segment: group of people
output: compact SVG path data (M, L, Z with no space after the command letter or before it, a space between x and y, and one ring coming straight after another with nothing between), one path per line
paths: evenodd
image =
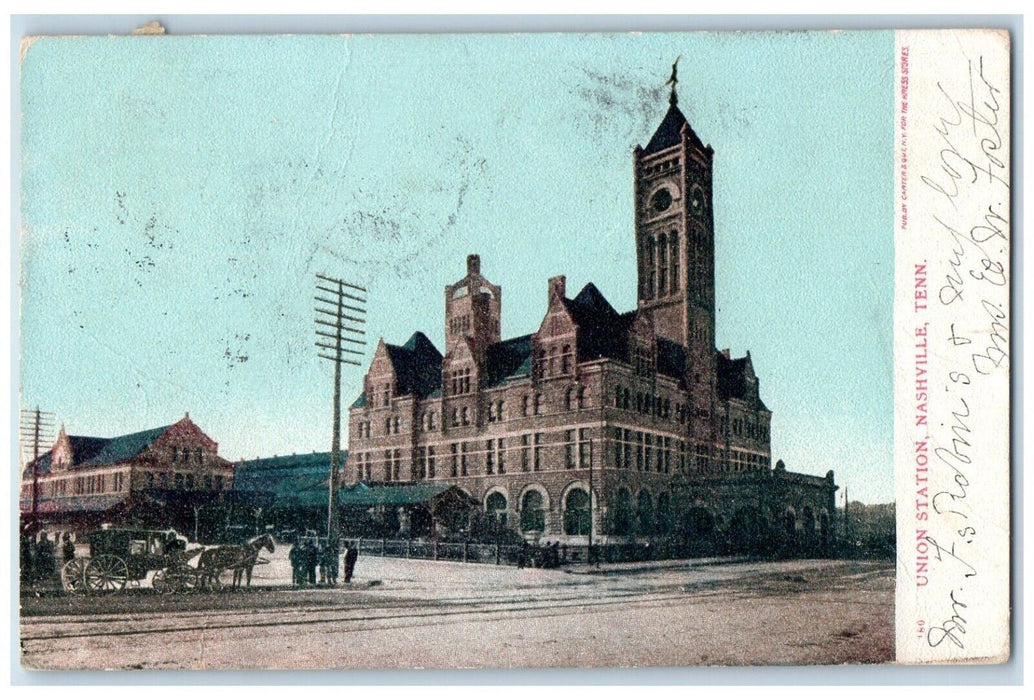
M289 553L289 559L292 569L292 583L296 586L337 585L339 574L339 563L341 556L339 541L313 537L303 537L293 544ZM358 554L358 548L348 542L344 555L344 582L350 584Z
M48 533L42 532L36 537L27 534L23 534L20 541L20 569L22 581L26 583L44 583L56 578L58 574L57 547L56 539L52 541ZM61 547L61 566L75 557L75 545L69 533L65 533Z

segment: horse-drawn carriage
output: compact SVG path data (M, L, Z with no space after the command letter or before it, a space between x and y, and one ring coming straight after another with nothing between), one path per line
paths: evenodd
M64 565L61 571L61 578L64 590L75 593L117 591L145 580L150 572L154 571L153 584L156 590L184 590L196 587L199 582L199 571L188 562L202 552L202 548L187 549L187 541L173 530L111 529L99 530L88 535L89 557L74 557Z
M225 570L233 570L235 588L245 572L249 586L252 566L266 561L258 558L258 552L264 547L273 552L272 539L267 535L255 539L245 545L231 545L206 549L202 547L187 548L187 539L172 530L153 530L110 528L97 531L88 535L89 557L75 557L64 565L61 572L62 585L66 591L76 593L119 591L130 585L137 586L153 571L152 588L159 593L188 591L200 589L217 590L221 587L220 577ZM190 561L201 554L197 566L191 566Z

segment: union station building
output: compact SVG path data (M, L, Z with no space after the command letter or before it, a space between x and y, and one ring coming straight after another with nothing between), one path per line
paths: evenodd
M591 282L572 295L559 275L545 285L546 312L536 332L505 340L501 335L503 290L486 277L478 255L467 256L465 277L445 287L444 354L419 331L400 346L380 341L364 381L364 390L350 408L348 480L367 483L445 482L456 486L480 503L488 517L534 540L585 544L591 530L595 542L614 543L677 537L688 542L726 543L726 549L759 549L777 542L829 543L833 527L835 486L832 471L823 477L788 472L780 461L773 465L770 444L771 411L763 401L749 351L741 358L715 347L715 247L713 205L713 149L701 141L679 109L674 88L667 113L646 146L633 149L635 218L628 252L637 259L637 308L620 313Z

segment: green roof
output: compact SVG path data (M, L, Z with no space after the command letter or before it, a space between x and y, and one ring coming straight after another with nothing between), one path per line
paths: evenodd
M362 506L371 507L381 505L401 506L421 504L429 501L455 486L445 483L430 483L368 486L361 483L349 488L343 489L339 495L339 503L343 506Z
M270 493L276 507L313 507L327 504L327 490L331 466L331 454L327 452L280 456L239 462L235 468L234 487L237 491ZM347 451L341 451L341 467L347 463Z

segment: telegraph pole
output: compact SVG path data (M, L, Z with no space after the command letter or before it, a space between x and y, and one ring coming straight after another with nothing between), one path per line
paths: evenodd
M34 529L37 520L39 495L38 472L38 461L42 444L53 441L53 432L55 417L52 412L42 412L38 406L34 409L21 409L21 419L20 434L22 445L22 457L25 458L25 452L29 452L32 456L31 464L32 468L32 475L30 525ZM19 474L19 484L22 479Z
M593 565L595 558L593 547L594 515L594 485L593 472L594 450L594 439L590 439L589 444L589 522L588 540L587 565ZM602 422L601 424L601 433L602 431ZM595 562L598 567L598 561Z
M332 429L331 468L329 487L327 532L329 541L336 539L338 531L337 505L340 468L341 369L342 364L360 366L360 362L350 359L345 355L362 355L362 352L346 345L365 346L366 298L366 288L317 273L316 278L315 317L318 353L320 358L334 362L333 425Z

